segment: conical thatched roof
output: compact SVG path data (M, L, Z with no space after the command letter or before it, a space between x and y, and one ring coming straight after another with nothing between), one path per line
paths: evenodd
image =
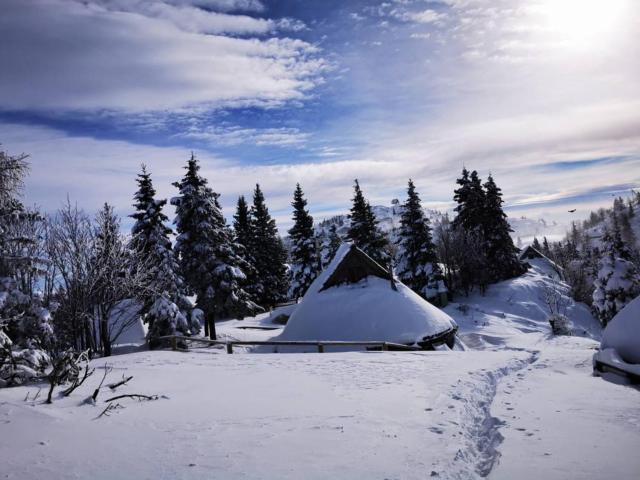
M348 250L341 259L324 282L320 291L342 284L351 284L356 283L369 276L373 276L390 281L393 280L390 272L372 259L361 250L354 245L350 245Z
M445 313L429 303L396 279L387 270L351 244L343 244L326 270L315 280L290 318L280 340L334 341L383 341L408 344L418 343L428 347L432 343L452 342L457 328L454 320Z

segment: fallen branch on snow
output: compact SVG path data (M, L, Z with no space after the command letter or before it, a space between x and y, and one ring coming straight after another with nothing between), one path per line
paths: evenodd
M105 363L104 372L103 378L102 379L99 385L95 390L91 398L94 403L96 402L99 392L105 380L107 375L111 372L112 368Z
M128 382L134 377L132 376L130 376L125 378L123 373L123 378L121 381L107 385L111 390L115 390L118 387L124 385Z
M154 395L134 394L124 394L107 399L105 402L109 402L120 399L125 398L135 398L141 401L144 400L149 401L156 400L160 398L158 395Z

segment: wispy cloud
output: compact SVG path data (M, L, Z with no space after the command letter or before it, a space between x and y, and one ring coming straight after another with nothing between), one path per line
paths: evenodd
M8 0L3 2L0 26L3 32L3 44L13 48L0 48L0 59L4 72L0 79L0 104L3 109L95 109L114 109L126 111L162 110L200 104L215 106L234 104L279 104L304 98L320 81L327 64L318 54L318 48L304 41L287 38L237 38L203 33L263 33L285 26L283 22L212 12L191 6L137 1L79 2L72 0ZM286 20L286 28L294 30L300 28L300 22Z
M249 193L257 180L265 187L270 206L285 227L288 221L292 186L300 180L308 195L312 211L324 215L347 210L354 178L359 178L372 202L383 203L403 195L407 177L413 177L427 205L450 208L455 178L464 164L485 176L491 171L503 189L507 206L520 214L566 216L567 201L581 209L608 202L609 192L640 183L640 57L637 53L640 4L631 0L532 0L524 4L515 0L390 0L326 5L322 2L296 3L243 0L165 0L161 2L80 0L5 0L0 21L5 43L20 48L1 48L0 107L28 113L46 111L49 128L10 124L6 115L0 140L11 150L33 153L34 168L29 191L41 204L52 205L68 191L90 208L109 197L125 212L138 161L148 161L164 195L172 195L170 183L178 178L189 150L194 147L203 160L203 170L222 194L227 215L237 195Z
M287 147L303 145L309 137L308 133L302 132L296 128L265 128L261 129L253 128L245 128L235 125L220 125L216 126L208 126L203 128L197 127L192 127L187 131L176 136L186 139L191 139L208 142L215 145L230 145L251 144L259 146L287 146Z

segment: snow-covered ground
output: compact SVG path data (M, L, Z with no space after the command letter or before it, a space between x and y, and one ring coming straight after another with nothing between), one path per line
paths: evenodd
M364 352L292 354L224 354L222 349L204 348L185 353L166 351L140 352L92 361L97 373L68 398L56 398L51 406L32 400L38 385L0 390L0 473L6 478L93 478L248 478L434 478L559 479L637 479L640 471L640 392L635 388L616 384L592 375L591 358L601 336L598 325L584 305L568 304L567 312L576 335L569 337L551 337L543 297L549 286L559 286L565 296L567 287L552 280L544 264L538 262L527 275L491 287L485 296L473 295L445 308L458 323L468 352ZM265 340L278 335L282 329L265 314L253 319L226 322L217 327L222 337ZM106 362L114 367L107 381L116 381L124 374L135 377L114 393L104 388L96 405L82 403L98 384ZM166 396L154 401L117 400L122 407L98 419L108 397L126 392Z

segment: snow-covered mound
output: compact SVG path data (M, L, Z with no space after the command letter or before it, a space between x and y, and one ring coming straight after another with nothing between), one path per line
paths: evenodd
M292 314L279 340L371 341L384 341L407 344L419 342L425 338L453 331L458 327L450 316L427 302L396 279L396 290L392 289L389 280L370 275L355 283L345 283L325 288L325 284L350 252L351 244L343 244L328 267L313 283L299 305Z
M530 268L524 275L491 285L484 294L474 293L467 298L461 296L447 306L444 310L455 319L460 328L458 333L462 341L471 348L498 348L508 345L512 347L529 347L547 338L551 333L549 318L552 314L549 305L557 313L565 316L570 322L572 335L584 337L599 341L601 336L601 327L587 306L572 299L569 285L562 281L552 263L545 259L529 259Z
M601 345L603 350L611 348L615 350L622 359L626 362L634 364L640 364L640 295L628 304L618 313L613 318L604 330Z

